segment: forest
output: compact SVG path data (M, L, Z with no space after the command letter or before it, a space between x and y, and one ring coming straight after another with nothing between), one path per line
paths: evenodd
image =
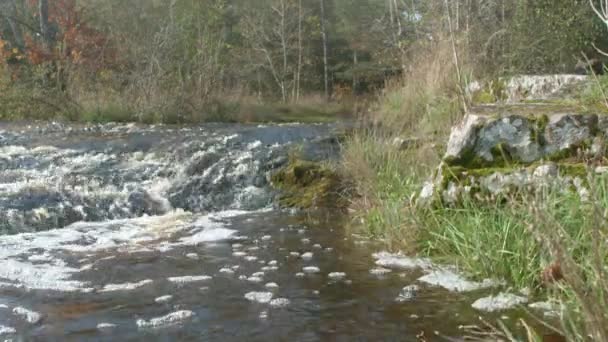
M604 27L585 0L541 1L421 0L178 0L164 1L132 0L128 1L46 0L3 0L0 4L0 115L5 118L65 118L71 120L96 121L185 122L251 120L255 113L269 109L261 104L279 104L285 107L300 105L303 112L352 112L352 108L366 107L366 100L414 66L413 60L425 49L432 49L452 37L463 63L475 64L474 77L492 77L520 73L570 72L582 58L581 51L597 56L593 44L600 48L606 45Z

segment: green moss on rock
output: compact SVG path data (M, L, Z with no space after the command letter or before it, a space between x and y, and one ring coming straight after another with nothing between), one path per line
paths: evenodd
M337 172L326 166L320 163L303 160L291 157L289 163L271 177L271 182L274 187L281 191L279 201L282 206L302 209L323 208L345 208L347 205L345 197L343 196L344 182Z

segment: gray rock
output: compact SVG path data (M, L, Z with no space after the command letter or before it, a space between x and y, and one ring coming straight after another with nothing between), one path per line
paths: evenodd
M526 100L544 100L556 97L562 95L565 90L572 87L588 81L588 77L583 75L569 75L524 75L513 77L505 81L505 90L507 102L518 102Z
M464 157L474 149L477 138L478 129L485 123L486 118L475 114L467 114L463 120L462 123L452 128L446 152L444 159L450 164L461 162Z
M549 117L549 122L544 133L544 137L546 145L544 155L549 156L556 153L566 151L573 148L578 148L587 141L591 140L594 132L596 132L598 124L598 115L593 115L554 114Z
M495 107L491 113L486 109L467 114L460 124L453 127L444 157L433 176L426 182L415 200L418 205L427 205L439 202L444 205L457 206L464 198L489 199L521 191L536 192L550 188L565 191L575 190L584 199L589 198L589 192L580 176L578 160L600 160L607 155L606 140L604 134L608 134L608 120L601 118L594 114L567 114L554 112L549 108L548 114L536 115L526 114L526 106L517 106L512 108ZM542 111L542 106L532 106L532 112ZM522 111L523 114L515 114L509 110ZM598 168L602 173L606 170Z
M397 302L404 302L413 300L416 297L419 290L419 286L417 285L408 285L410 286L405 286L400 292L397 298L396 299Z

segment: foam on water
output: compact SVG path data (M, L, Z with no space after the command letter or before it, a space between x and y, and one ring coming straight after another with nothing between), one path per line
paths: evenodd
M148 279L133 283L113 284L109 284L104 286L100 291L101 292L107 292L126 291L130 291L149 285L153 283L153 280Z
M250 293L246 293L244 297L248 300L254 302L262 303L265 304L270 303L274 295L272 292L248 292Z
M17 332L15 328L3 325L0 324L0 336L4 335L15 334Z
M64 291L92 291L92 284L72 279L75 274L90 269L91 265L79 266L70 261L74 256L112 251L126 252L149 251L153 249L165 252L181 246L198 244L204 242L225 240L234 235L235 231L227 228L218 220L242 214L242 212L231 212L210 214L200 218L192 223L192 214L181 211L175 211L162 216L115 220L99 223L76 223L65 228L36 233L25 233L7 236L0 236L0 262L3 266L0 270L0 280L7 286L30 289ZM107 284L101 291L111 291L130 290L142 286L141 283ZM175 235L185 236L174 242L169 241Z
M432 263L429 259L423 258L414 258L399 254L396 254L385 252L374 253L373 257L376 259L376 265L387 268L407 269L415 269L420 268L426 270L432 268Z
M177 311L164 316L150 319L150 320L139 319L135 322L139 328L151 328L153 329L176 325L183 323L189 320L196 315L194 312L189 310L180 310L182 311Z
M173 283L182 284L211 280L213 278L210 276L205 275L201 275L199 276L189 276L173 277L167 278L167 280Z
M476 282L468 280L462 275L448 268L441 267L429 272L428 274L418 279L418 281L431 285L442 287L450 291L457 292L467 292L490 288L498 285L498 282L487 279L482 282Z
M27 322L31 324L35 324L41 321L42 319L42 315L37 312L27 309L23 307L16 307L12 310L15 315L20 317Z

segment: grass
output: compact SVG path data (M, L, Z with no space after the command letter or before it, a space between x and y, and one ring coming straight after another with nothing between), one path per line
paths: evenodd
M539 284L539 275L542 269L542 254L538 245L525 225L526 215L516 211L512 208L499 205L482 207L471 203L460 209L439 209L428 213L420 214L420 223L425 226L425 236L421 237L420 243L423 247L424 253L435 257L441 261L459 265L461 269L480 279L489 278L501 279L520 289L529 287L538 288Z
M196 124L205 122L276 123L298 122L303 123L320 123L331 122L351 116L354 109L354 102L350 101L335 102L327 101L319 94L310 94L300 97L298 103L265 102L250 96L229 93L204 100L192 94L165 92L158 90L150 94L141 94L137 91L118 91L109 86L98 84L93 89L73 87L65 91L52 90L53 88L41 86L38 82L21 82L11 81L2 71L0 65L0 120L58 120L99 123L112 122L127 122L181 124Z

